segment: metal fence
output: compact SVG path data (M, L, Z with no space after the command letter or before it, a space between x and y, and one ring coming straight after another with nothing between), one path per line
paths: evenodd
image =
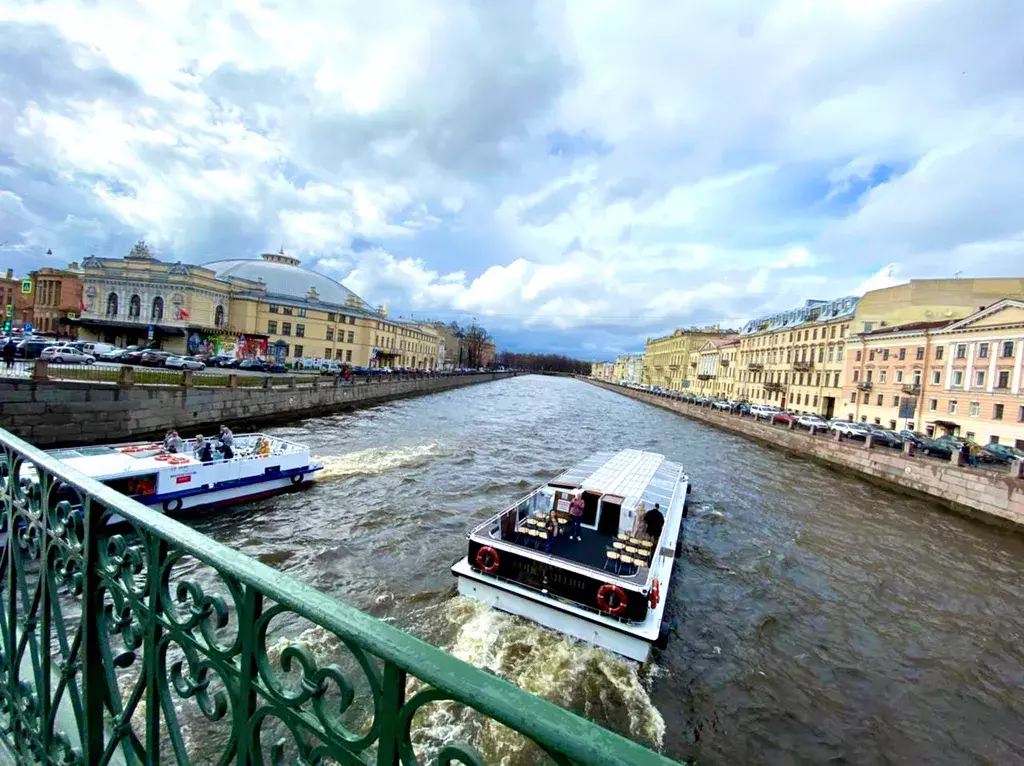
M0 429L0 494L5 541L0 569L0 742L22 762L104 764L111 763L364 764L481 763L511 758L521 763L666 764L667 759L468 664L90 480L25 442ZM512 754L485 733L495 728L522 733ZM475 744L451 740L455 731L474 733Z

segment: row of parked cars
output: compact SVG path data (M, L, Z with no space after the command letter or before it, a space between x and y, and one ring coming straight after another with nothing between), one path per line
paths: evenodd
M901 450L908 441L914 444L918 453L948 460L966 444L972 456L978 463L1006 465L1017 459L1024 459L1024 452L1003 444L991 444L981 445L956 436L931 437L916 431L887 429L878 425L833 418L828 420L816 414L801 414L766 405L750 405L749 403L668 390L660 387L635 385L629 387L638 388L693 404L752 417L788 427L792 422L794 426L823 433L839 432L846 438L864 441L870 434L873 445Z

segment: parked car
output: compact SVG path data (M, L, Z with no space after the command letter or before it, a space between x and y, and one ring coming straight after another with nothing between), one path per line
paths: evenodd
M270 373L284 373L288 372L288 368L284 365L279 363L273 363L268 366L266 371Z
M196 360L190 357L174 356L169 356L164 361L164 366L171 369L180 369L198 371L207 369L205 363Z
M797 418L797 423L800 427L809 429L813 427L816 429L827 430L829 426L828 422L819 416L812 414L805 414L807 415L802 415Z
M95 362L95 357L80 351L70 346L51 346L44 349L39 356L40 359L59 364L85 364L90 365Z
M927 436L923 434L905 429L897 432L897 434L903 442L910 442L914 444L919 448L928 440Z
M1020 459L1024 459L1024 452L1007 445L995 443L995 444L990 443L985 445L982 449L983 452L982 459L988 462L1000 464L1007 464L1014 460Z
M86 342L82 344L82 351L95 357L98 359L102 359L104 355L115 351L120 352L117 346L108 343L96 342Z
M774 416L774 423L779 424L786 425L797 420L797 415L790 411L781 411L781 410L770 414L767 419L771 420Z
M127 352L126 349L115 348L97 355L97 359L102 361L113 362L120 361Z
M47 348L56 346L54 338L27 338L18 343L16 350L16 355L18 358L29 359L39 358L43 351Z
M152 349L138 347L134 348L129 347L121 357L119 361L126 364L142 364L142 357Z
M886 447L899 448L902 446L902 440L894 433L878 426L872 425L866 425L865 428L872 437L873 444Z
M847 438L858 439L865 439L868 432L866 428L863 424L840 420L836 421L832 424L832 430L840 433Z
M320 375L331 375L340 374L342 370L342 365L335 361L322 362L319 368Z
M151 349L144 352L141 356L139 361L142 365L152 367L163 367L167 359L174 356L171 352Z
M779 412L778 408L773 407L766 405L753 405L750 409L751 415L758 419L769 419L774 414Z
M948 460L951 458L954 451L959 451L964 443L962 440L951 437L946 436L936 439L926 439L920 450L925 454Z
M268 372L270 365L267 363L258 359L244 359L237 365L237 369L253 372Z

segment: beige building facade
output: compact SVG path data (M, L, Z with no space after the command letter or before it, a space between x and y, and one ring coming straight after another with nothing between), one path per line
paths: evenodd
M844 414L848 419L877 424L887 428L916 430L930 435L955 434L983 444L994 442L1024 448L1024 298L1008 298L996 301L961 319L917 322L864 332L851 339L846 376Z
M736 361L739 353L740 343L738 336L733 335L709 340L691 352L688 366L694 375L687 392L703 396L732 400L736 399L738 391Z
M716 326L701 328L676 329L672 334L659 338L647 339L643 359L643 383L672 390L681 391L689 387L694 377L690 368L690 353L708 340L730 334Z

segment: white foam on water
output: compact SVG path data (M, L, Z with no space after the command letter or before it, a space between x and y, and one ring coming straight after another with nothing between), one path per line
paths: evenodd
M540 627L534 623L493 610L475 601L457 596L445 604L444 616L456 630L449 651L458 658L504 678L523 689L623 733L644 744L661 749L665 729L664 720L652 702L645 684L651 677L637 665L603 650ZM507 764L535 763L539 754L535 747L519 734L460 706L444 703L425 707L414 723L414 740L428 753L453 740L471 741L484 755L486 761Z
M324 469L313 474L318 481L333 480L361 476L372 476L379 475L398 468L417 467L426 465L432 458L444 454L437 443L398 448L372 448L337 456L314 456L313 461L323 464Z

